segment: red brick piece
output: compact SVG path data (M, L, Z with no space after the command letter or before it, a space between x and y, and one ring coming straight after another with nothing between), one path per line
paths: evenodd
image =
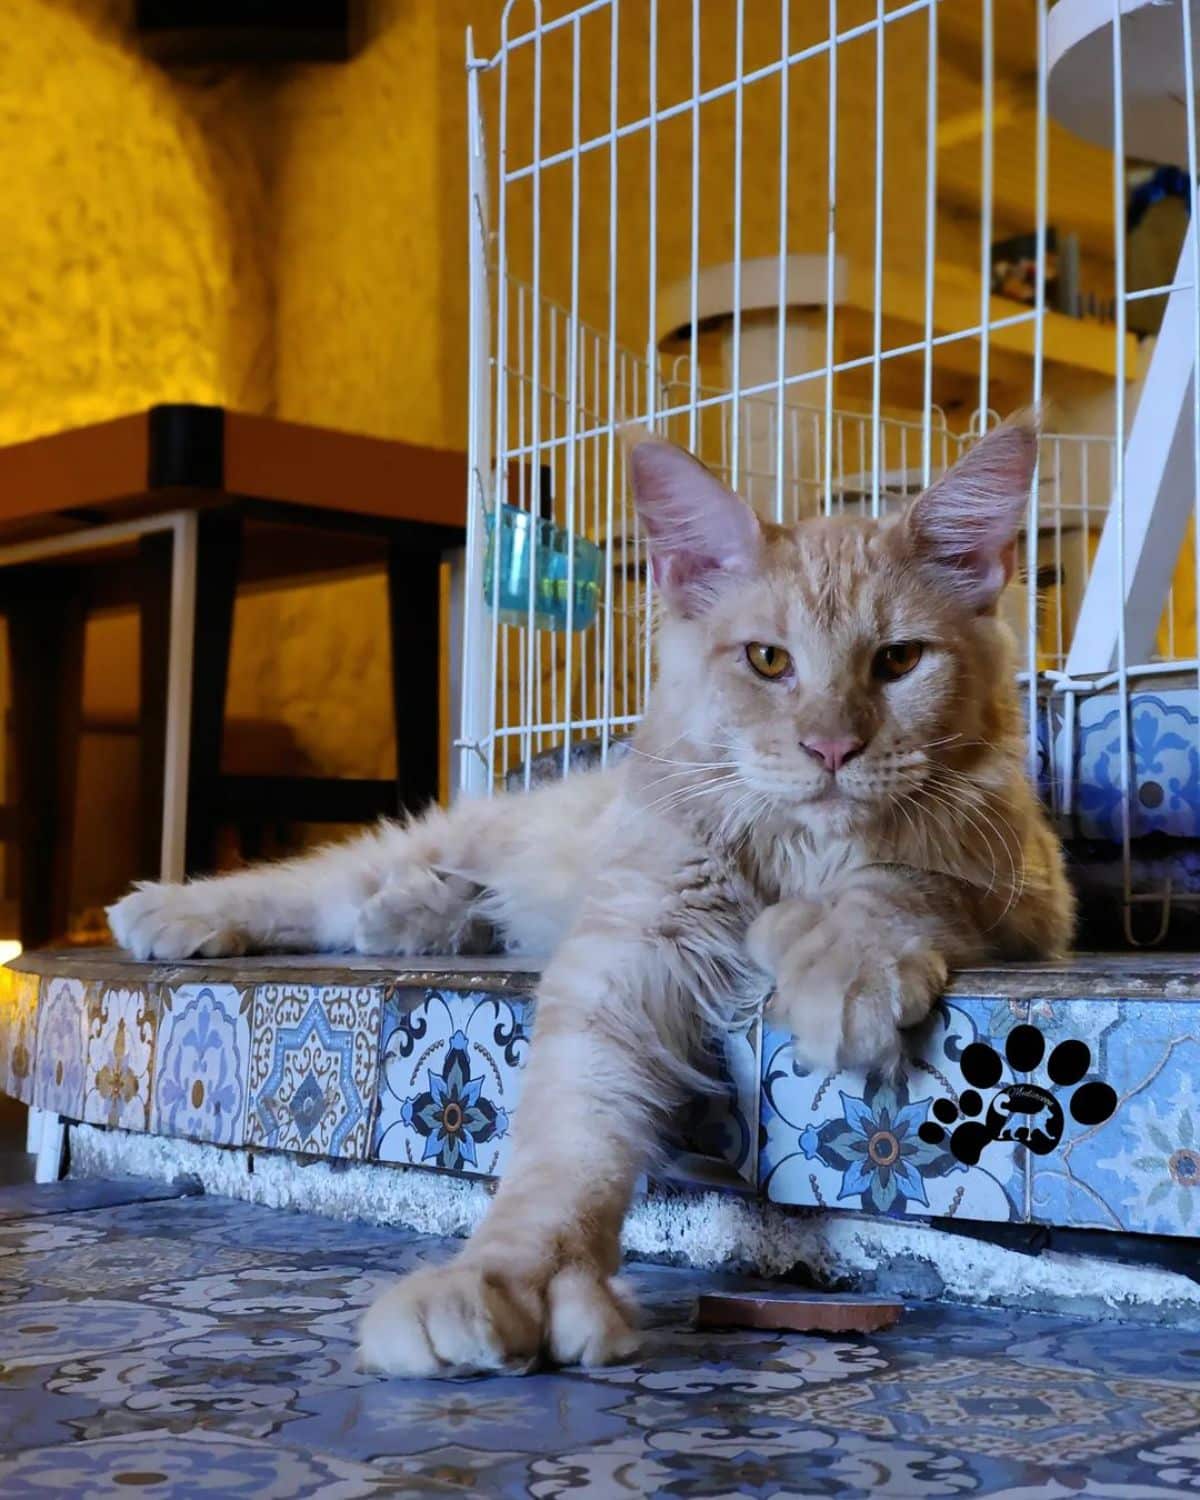
M889 1328L899 1320L903 1311L902 1304L885 1299L858 1298L780 1289L781 1291L708 1294L699 1297L696 1325L701 1328L733 1327L823 1333L870 1333Z

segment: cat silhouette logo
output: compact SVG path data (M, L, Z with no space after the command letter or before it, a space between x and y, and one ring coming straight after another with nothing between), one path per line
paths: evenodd
M931 1119L919 1127L919 1136L930 1145L942 1144L949 1128L949 1151L963 1165L977 1165L984 1149L996 1141L1020 1144L1035 1155L1048 1155L1062 1142L1068 1113L1080 1125L1095 1126L1110 1118L1117 1106L1117 1095L1108 1083L1084 1080L1091 1066L1091 1051L1081 1040L1063 1040L1052 1050L1044 1069L1051 1085L1070 1091L1064 1103L1050 1088L1021 1077L1002 1084L1005 1060L1012 1074L1030 1074L1040 1067L1045 1051L1045 1040L1036 1027L1022 1023L1008 1035L1003 1059L989 1044L975 1041L963 1050L960 1069L968 1086L957 1097L934 1100ZM981 1091L994 1090L986 1105Z

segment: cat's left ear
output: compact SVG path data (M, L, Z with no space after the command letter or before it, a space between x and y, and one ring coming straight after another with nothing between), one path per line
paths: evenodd
M936 566L942 579L968 604L981 613L992 607L1015 570L1018 535L1027 513L1036 462L1039 428L1036 413L1023 413L984 435L952 468L911 504L904 522L913 549L921 559Z
M648 534L655 581L670 608L688 617L702 612L727 577L752 575L758 567L762 545L762 528L753 510L692 455L670 442L649 438L631 447L630 467L637 510Z

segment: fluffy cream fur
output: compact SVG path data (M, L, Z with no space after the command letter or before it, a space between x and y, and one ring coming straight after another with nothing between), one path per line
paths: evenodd
M620 1225L659 1114L675 1100L703 1031L773 990L772 1011L812 1067L892 1067L900 1053L900 1030L924 1017L953 967L988 955L1053 956L1069 942L1073 911L1059 853L1026 778L1009 634L995 613L1029 494L1036 441L1031 425L999 427L898 519L817 519L787 529L766 525L688 454L655 440L633 450L633 480L663 602L656 686L633 753L618 766L520 796L465 803L297 861L182 886L141 886L109 912L116 939L143 959L312 948L380 953L465 950L498 938L511 948L548 954L511 1164L483 1225L452 1267L413 1274L370 1309L361 1332L365 1363L387 1373L425 1375L519 1366L540 1357L591 1364L624 1357L634 1345L632 1313L615 1284ZM880 647L919 642L916 665L894 680L879 672ZM787 653L788 668L771 681L755 672L745 648L756 641Z

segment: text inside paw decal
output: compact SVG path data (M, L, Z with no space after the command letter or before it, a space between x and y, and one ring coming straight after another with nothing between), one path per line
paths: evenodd
M1047 1155L1062 1141L1065 1125L1064 1104L1049 1088L1028 1080L1015 1080L1001 1085L1006 1060L1013 1074L1030 1074L1040 1067L1045 1050L1044 1037L1035 1027L1026 1024L1015 1027L1007 1038L1004 1057L984 1042L971 1043L962 1051L961 1070L968 1087L957 1098L936 1099L931 1109L935 1119L924 1122L917 1132L926 1143L940 1145L949 1129L950 1154L966 1165L977 1165L983 1150L994 1141L1015 1141L1037 1155ZM1091 1065L1091 1050L1080 1040L1064 1040L1054 1048L1045 1064L1046 1077L1059 1089L1073 1089L1065 1100L1066 1110L1077 1123L1087 1126L1099 1125L1113 1114L1117 1104L1117 1094L1108 1084L1096 1081L1082 1082ZM986 1101L980 1091L994 1090Z

